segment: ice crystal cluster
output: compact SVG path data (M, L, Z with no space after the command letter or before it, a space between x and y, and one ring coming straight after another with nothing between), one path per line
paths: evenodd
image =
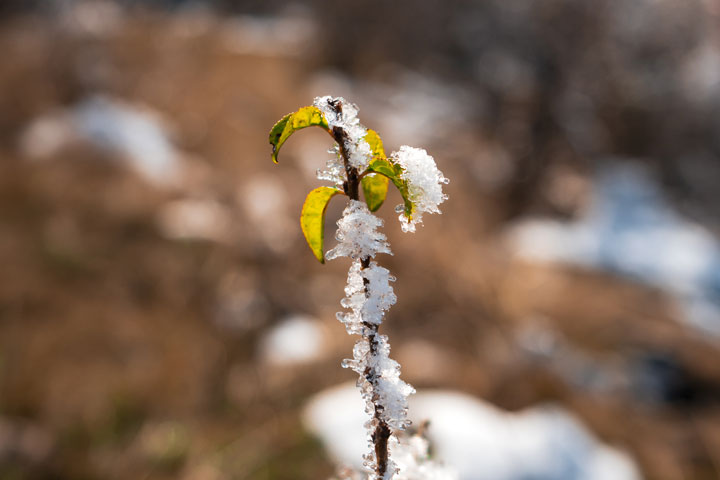
M351 312L338 312L337 317L346 327L349 334L363 334L366 324L378 325L382 322L383 314L397 301L389 282L394 281L394 277L390 275L388 270L380 266L375 262L370 262L369 267L363 269L360 261L356 261L351 265L348 275L348 281L345 291L346 297L341 301L341 305L345 308L352 310Z
M413 435L404 435L399 438L391 438L390 447L396 470L394 480L458 480L458 473L452 468L431 459L429 455L429 444L427 439L419 434ZM338 474L337 480L367 480L367 476L351 469L346 469Z
M414 388L400 379L400 365L389 357L390 347L386 336L377 333L386 311L397 301L390 283L395 280L388 271L373 260L378 253L392 254L386 236L377 230L384 222L371 213L365 203L352 197L339 222L336 237L338 245L327 253L326 258L330 260L340 257L348 257L352 260L342 305L346 310L337 314L337 319L344 324L348 332L362 337L354 346L352 359L343 360L343 366L358 372L358 384L365 402L365 409L370 418L366 423L370 453L363 458L368 480L390 480L396 473L404 471L398 479L447 478L440 475L424 477L418 475L431 474L431 462L415 461L423 456L407 449L418 449L417 442L401 447L394 435L408 427L410 423L407 417L407 397L414 392ZM339 143L331 152L333 156L324 170L318 171L318 178L331 181L348 193L348 183L355 182L367 171L373 156L372 150L365 138L369 131L358 121L358 107L340 97L323 96L315 99L314 106L322 112L331 133ZM412 218L406 217L404 211L400 216L403 231L415 231L415 225L421 222L423 213L441 213L438 207L447 197L441 190L447 180L437 168L433 159L425 150L404 146L390 156L391 161L402 168L402 174L392 182L402 181L407 188L407 199L413 203ZM397 450L395 461L387 455L388 445ZM423 454L427 457L427 443Z
M442 185L450 182L437 167L433 158L423 149L406 146L402 146L400 150L391 154L393 161L402 167L401 178L407 182L409 198L415 207L411 218L405 215L403 204L397 207L402 230L406 232L416 232L416 224L422 223L423 213L441 213L438 206L448 198L442 191ZM368 131L359 121L357 106L341 97L324 96L315 98L314 105L323 113L330 129L340 128L344 133L343 147L347 154L349 164L360 172L366 170L373 156L371 147L365 139ZM317 179L329 181L340 187L347 178L340 147L336 145L329 152L333 156L327 161L325 169L317 171Z
M338 228L336 235L339 244L325 255L330 260L343 256L354 259L372 257L377 253L385 253L392 254L385 235L376 230L383 225L383 221L371 213L364 202L352 200L344 211L342 218L337 222Z
M323 113L331 130L337 127L344 131L344 147L348 155L348 160L351 166L361 172L366 169L372 157L372 150L365 138L367 130L360 122L357 116L359 110L357 106L341 97L324 96L315 98L314 105ZM342 179L343 166L339 153L339 149L333 149L334 158L329 161L325 171L318 172L318 177L322 180L331 180L337 183L337 179Z
M400 365L389 357L390 347L386 335L376 335L372 346L365 342L358 342L353 349L353 359L346 359L343 363L344 368L351 368L360 375L358 383L366 400L372 400L366 404L366 412L375 415L375 403L384 406L377 416L384 421L394 430L402 430L410 425L407 415L407 397L415 392L414 388L400 379ZM374 386L366 377L368 370L376 375L376 383Z
M442 191L442 184L446 184L450 181L439 171L433 158L423 149L406 146L402 146L399 151L392 154L393 159L404 169L401 176L408 184L409 197L415 207L412 220L401 213L399 217L403 232L412 232L416 230L415 224L422 223L422 213L441 213L438 206L448 198ZM399 205L397 210L403 212L403 206Z
M369 471L375 471L377 466L372 435L382 422L393 431L404 430L409 424L407 417L407 397L414 392L413 387L400 380L400 365L389 357L390 347L386 336L377 334L377 327L382 321L384 314L397 300L390 283L394 280L388 270L369 260L379 253L391 253L385 235L377 231L383 221L371 214L364 202L351 200L338 223L337 239L339 244L328 254L328 258L347 257L353 259L345 289L346 296L340 304L350 312L339 312L337 316L350 334L363 335L353 348L353 358L343 361L343 367L352 369L359 374L358 384L366 405L366 411L371 419L365 424L369 432L368 441L371 452L365 456L365 465ZM396 470L393 460L389 459L383 480L389 480Z

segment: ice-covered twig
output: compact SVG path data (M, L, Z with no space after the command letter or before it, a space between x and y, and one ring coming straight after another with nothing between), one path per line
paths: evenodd
M389 282L394 281L388 270L371 260L378 253L391 253L385 235L376 230L384 223L371 213L364 202L359 201L359 173L365 170L371 157L370 147L364 138L367 131L357 120L357 107L340 99L320 97L314 103L324 114L338 144L338 159L342 160L345 177L341 178L343 189L351 199L338 224L337 239L339 243L326 257L332 259L343 256L353 259L342 305L352 311L338 313L338 318L346 327L349 333L363 336L354 347L353 358L343 362L344 367L351 368L359 374L358 384L366 403L366 411L371 417L367 424L371 452L365 456L365 464L376 480L389 480L397 470L389 454L389 442L393 432L407 427L407 397L414 392L414 388L400 379L400 365L389 357L390 347L386 336L377 334L384 314L397 301ZM331 166L334 173L340 170L335 166Z
M348 333L362 336L353 350L353 358L344 361L343 366L354 370L360 375L358 380L370 419L367 423L371 452L364 457L369 480L390 480L397 471L396 464L390 459L389 448L393 435L407 427L407 397L415 391L410 385L400 380L400 365L389 357L390 349L387 337L378 333L384 314L397 301L390 283L395 280L388 271L373 260L378 253L392 254L386 238L378 229L384 223L370 212L379 208L385 200L389 183L398 189L404 203L399 209L402 231L415 231L415 224L421 222L423 213L440 213L438 206L447 198L441 187L448 181L437 168L433 159L425 150L404 146L388 157L385 153L380 136L359 123L357 106L340 97L316 97L313 106L304 107L281 118L270 130L269 141L273 148L271 157L276 164L279 150L293 132L311 126L320 127L331 135L336 143L325 169L318 171L318 179L331 181L336 185L314 188L306 198L301 215L301 225L308 244L319 261L345 256L352 260L342 305L350 311L338 312L338 318L346 327ZM350 200L338 225L337 239L339 244L325 255L323 245L323 231L326 207L330 199L343 192ZM365 202L359 200L361 185Z

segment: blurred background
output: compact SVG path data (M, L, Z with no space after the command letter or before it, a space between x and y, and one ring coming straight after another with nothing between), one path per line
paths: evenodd
M318 264L303 241L297 218L306 193L320 183L313 177L329 156L330 139L318 129L301 131L286 144L278 166L271 163L267 134L276 120L321 95L343 96L359 105L363 123L382 134L388 153L405 144L427 148L450 181L442 216L429 216L416 234L403 235L392 208L401 201L394 191L381 211L395 256L379 259L398 279L394 287L399 300L383 325L406 380L418 388L416 419L431 421L427 431L436 455L458 470L462 480L707 480L720 478L720 8L717 0L372 0L351 2L2 0L0 13L0 479L328 479L338 463L355 461L343 452L342 421L362 413L345 393L355 374L339 367L354 343L335 318L346 280L347 260ZM328 212L327 249L344 202L334 200Z

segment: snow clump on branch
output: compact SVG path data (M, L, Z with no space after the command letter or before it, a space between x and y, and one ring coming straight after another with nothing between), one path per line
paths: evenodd
M348 282L345 288L346 297L341 301L341 306L352 310L352 312L338 312L337 317L346 327L349 334L363 334L364 323L379 325L382 321L383 315L391 306L395 304L397 299L389 282L395 281L395 277L391 276L388 270L380 266L375 262L371 262L368 268L363 269L360 261L356 260L351 266L348 275Z
M353 349L353 359L347 359L343 361L343 367L352 369L360 375L358 382L366 402L366 412L371 415L375 414L375 402L384 407L377 416L384 421L394 430L403 430L409 426L410 422L407 418L407 397L416 392L412 386L400 379L400 364L389 357L390 349L387 336L383 335L376 335L377 346L373 348L365 342L358 342ZM367 378L368 366L377 378L375 387ZM373 425L377 418L373 418L365 426Z
M376 230L383 225L383 221L371 213L364 202L352 200L343 212L342 218L337 222L338 228L336 235L339 244L327 253L326 258L330 260L343 256L349 257L353 259L372 257L377 253L385 253L392 254L385 235Z
M422 222L422 213L442 213L437 206L449 198L442 192L442 184L446 184L450 181L439 171L433 158L423 149L406 146L402 146L399 151L392 154L393 158L402 168L401 178L407 181L409 198L415 207L411 219L401 213L399 217L403 232L414 232L416 229L415 225ZM400 205L396 210L402 213L404 207Z
M315 98L314 105L323 113L331 130L338 126L345 132L344 145L349 157L347 161L361 173L366 169L372 157L372 150L365 138L367 130L360 122L357 116L359 110L357 106L341 97L324 96ZM329 161L328 167L330 171L332 166ZM321 179L329 179L325 177Z

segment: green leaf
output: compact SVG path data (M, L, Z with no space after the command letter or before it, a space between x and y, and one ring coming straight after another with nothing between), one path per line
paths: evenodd
M286 115L273 126L269 135L269 143L273 146L272 157L273 162L278 163L277 157L281 147L290 136L296 131L311 126L320 126L330 133L328 124L322 112L316 107L312 106L300 108L297 112Z
M402 173L402 169L400 166L393 163L389 160L385 158L374 158L370 163L368 167L368 172L380 173L384 175L390 179L394 181L396 179L400 180L400 174Z
M368 174L362 178L361 183L366 203L371 212L377 211L384 202L387 194L388 184L388 177L383 175ZM374 160L387 162L381 138L374 130L368 129L364 138L370 145ZM370 167L367 171L371 171Z
M323 249L324 241L324 234L325 212L330 199L337 194L344 193L340 190L333 187L320 187L311 191L308 195L303 206L300 220L303 233L307 242L317 259L324 264L324 253Z
M388 178L396 187L402 196L404 203L404 214L409 218L411 218L414 211L414 206L412 202L409 198L408 186L406 181L401 178L402 171L402 167L385 158L375 158L369 163L368 172L372 172L380 174ZM365 188L363 184L363 188L365 192ZM364 179L369 177L364 177Z
M370 211L373 212L377 211L383 203L387 194L389 180L386 176L379 174L369 174L362 178L361 183L365 200Z

